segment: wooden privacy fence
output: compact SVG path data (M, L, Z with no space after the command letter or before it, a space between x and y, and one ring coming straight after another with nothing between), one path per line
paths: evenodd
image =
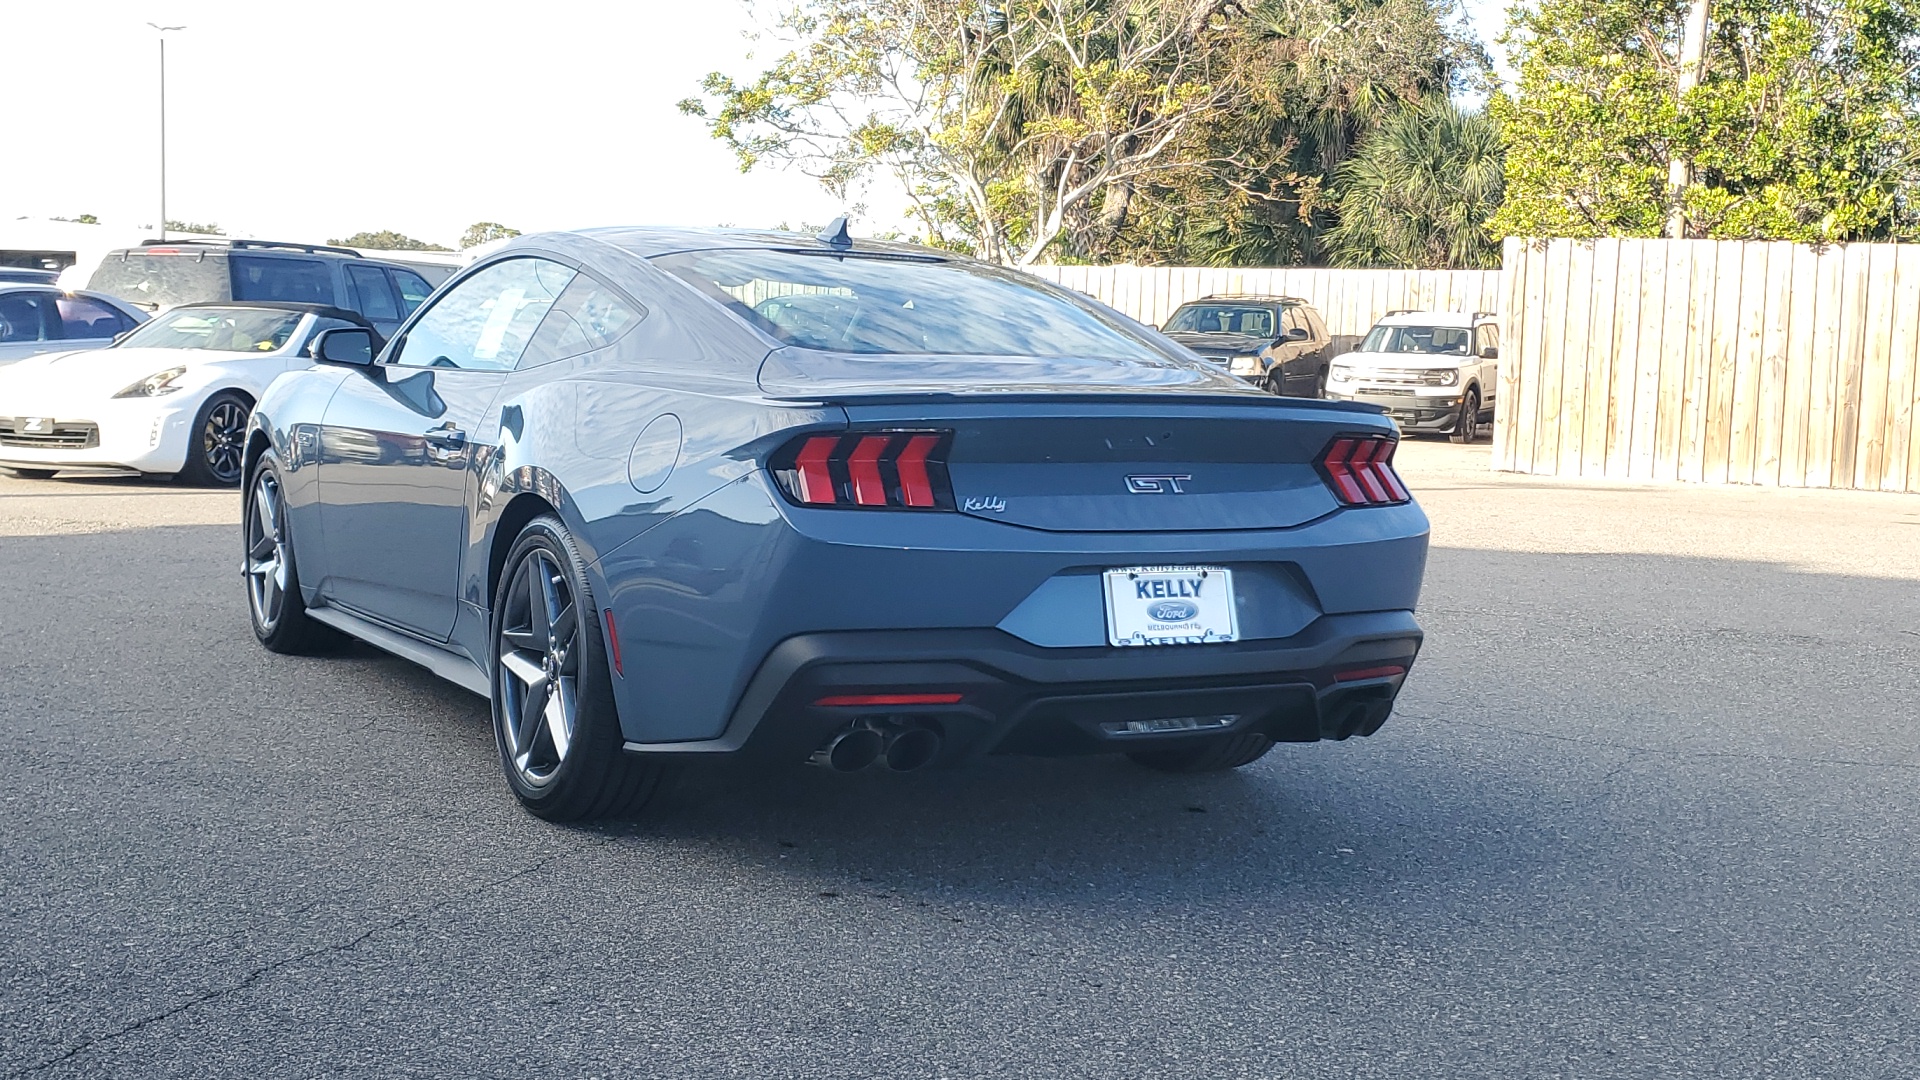
M1294 296L1308 301L1324 318L1337 351L1345 351L1389 310L1402 309L1496 312L1503 296L1500 271L1345 270L1281 268L1177 268L1126 266L1033 266L1027 271L1087 294L1137 320L1158 326L1182 303L1210 295L1240 293Z
M1920 356L1920 245L1854 244L1816 248L1781 242L1625 240L1506 242L1506 312L1493 467L1539 474L1920 491L1920 438L1916 438L1916 361Z

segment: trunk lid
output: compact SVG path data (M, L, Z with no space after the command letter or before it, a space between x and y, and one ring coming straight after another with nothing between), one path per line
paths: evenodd
M840 401L855 428L952 430L946 465L959 513L1053 532L1183 532L1287 528L1305 524L1341 508L1315 465L1331 441L1340 434L1392 432L1392 426L1377 408L1311 400L1290 400L1256 392L1230 395L1135 394L1010 394L990 400Z

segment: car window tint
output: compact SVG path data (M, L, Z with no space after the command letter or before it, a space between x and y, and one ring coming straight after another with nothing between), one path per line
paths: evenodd
M1283 328L1289 332L1296 329L1305 330L1310 338L1312 332L1311 328L1305 319L1299 306L1295 305L1289 305L1283 309Z
M540 323L573 276L574 270L549 261L535 258L514 258L491 265L466 278L437 299L408 331L394 362L405 366L503 370L514 368Z
M612 343L643 317L645 313L610 286L582 272L572 280L541 324L522 361L522 366L561 359L604 347Z
M109 306L91 298L75 296L61 296L54 300L64 339L87 339L110 338L124 330L130 321Z
M13 291L0 294L0 342L26 342L43 340L43 320L51 293Z
M1170 332L1227 333L1263 337L1273 337L1273 312L1270 308L1240 304L1196 304L1185 306L1178 310L1164 328Z
M345 268L352 302L358 312L373 320L398 320L401 316L385 271L379 267L348 264Z
M332 305L335 301L331 272L326 262L306 259L233 255L229 259L232 269L232 297L237 300L284 301Z
M391 272L400 292L403 313L409 315L432 293L432 286L420 275L408 270L395 268Z

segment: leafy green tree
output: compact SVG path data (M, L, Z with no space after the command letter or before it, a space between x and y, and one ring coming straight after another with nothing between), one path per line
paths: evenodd
M331 239L327 243L340 246L369 249L448 252L450 248L415 239L392 230L363 231L341 239Z
M461 239L459 247L463 250L496 240L520 236L521 231L493 222L479 222L468 227Z
M214 223L198 223L175 220L168 220L165 224L166 230L170 232L223 236L223 231L219 225Z
M1396 110L1373 129L1339 173L1338 224L1328 232L1327 241L1334 264L1349 267L1390 266L1429 269L1499 267L1501 252L1486 225L1500 205L1504 183L1504 146L1496 123L1484 112L1467 112L1443 97Z
M1514 9L1507 42L1518 74L1517 87L1490 102L1508 140L1506 201L1491 225L1497 236L1655 236L1667 231L1698 237L1783 239L1814 242L1920 237L1920 210L1908 195L1920 165L1915 119L1920 101L1920 18L1908 0L1711 0L1699 68L1682 63L1684 24L1691 5L1683 0L1545 0Z

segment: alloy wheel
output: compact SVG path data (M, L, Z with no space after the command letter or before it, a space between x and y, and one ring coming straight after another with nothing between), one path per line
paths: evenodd
M216 480L225 484L236 484L241 476L245 435L248 419L248 410L236 400L220 401L208 414L201 438L203 460L208 473Z
M262 633L271 634L280 621L285 604L288 570L284 538L282 493L277 478L271 470L262 468L253 489L251 511L247 514L246 531L247 553L246 572L254 617Z
M567 575L549 552L535 548L515 568L502 614L497 642L503 729L510 763L526 784L537 787L546 783L567 759L577 731L581 633L579 616Z

